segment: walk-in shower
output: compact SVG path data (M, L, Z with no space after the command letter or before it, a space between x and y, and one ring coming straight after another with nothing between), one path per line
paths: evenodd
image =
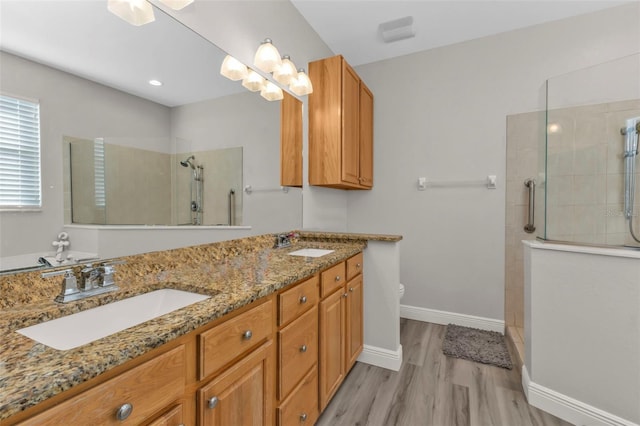
M546 240L605 246L640 247L640 195L638 141L640 127L640 55L635 54L552 78L547 81L547 102L544 138L544 152L539 161L544 167L536 178L540 183L541 203L544 207L544 225L536 227L542 231L536 235Z
M195 164L195 156L192 155L180 162L181 166L191 169L192 175L190 181L190 194L191 194L189 207L191 212L191 225L203 225L203 202L204 200L203 193L204 195L203 166Z

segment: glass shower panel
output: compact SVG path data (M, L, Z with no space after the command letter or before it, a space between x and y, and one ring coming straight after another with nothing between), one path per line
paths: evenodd
M626 127L628 118L640 117L640 55L636 54L552 78L547 81L545 208L545 239L586 244L609 245L640 245L633 240L624 211L625 181L625 155L634 157L629 161L637 161L637 152L625 148L625 136L620 131ZM632 217L635 229L640 229L640 195L635 200L636 205ZM638 190L625 185L628 189L640 194Z

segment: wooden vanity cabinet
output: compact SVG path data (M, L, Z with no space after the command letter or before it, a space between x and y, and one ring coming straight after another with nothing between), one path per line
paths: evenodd
M321 412L325 408L354 364L363 348L363 293L362 254L358 254L341 264L343 269L332 267L321 274L321 289L325 287L335 290L321 300L319 310L320 315L319 396L319 407ZM344 280L344 276L337 275L337 271L346 271L346 278L352 278L336 288L335 283Z
M272 296L266 301L198 335L199 347L199 379L205 383L197 390L197 399L199 424L209 426L238 424L239 425L271 425L274 421L274 412L273 408L275 388L274 377L275 372L274 357L274 345L275 303Z
M8 419L6 424L38 425L83 424L167 426L192 425L210 426L221 425L313 425L350 370L362 349L362 253L302 281L236 310L127 363L108 371L92 380L59 394L28 410ZM118 419L118 410L131 411L123 420Z
M313 93L309 95L309 183L313 185L347 189L370 189L373 185L373 95L357 74L341 55L331 57L309 63L309 76L314 87Z
M277 381L277 422L278 426L313 425L319 416L318 401L318 320L319 276L316 275L280 293L279 298L278 364Z
M164 409L182 397L185 391L186 359L185 346L181 345L125 372L24 421L21 425L79 425L88 423L106 425L139 425L153 417L154 413Z

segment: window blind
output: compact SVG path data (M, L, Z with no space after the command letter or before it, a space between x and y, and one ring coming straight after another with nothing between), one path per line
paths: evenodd
M104 141L101 137L94 140L94 189L95 203L96 207L106 207L105 177L105 154Z
M41 208L40 145L39 104L34 102L0 95L0 209Z

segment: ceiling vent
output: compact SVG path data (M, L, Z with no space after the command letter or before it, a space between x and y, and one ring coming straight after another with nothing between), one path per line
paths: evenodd
M411 16L401 18L379 24L379 31L384 42L389 43L395 42L401 40L415 37L415 31L413 27L413 17Z

